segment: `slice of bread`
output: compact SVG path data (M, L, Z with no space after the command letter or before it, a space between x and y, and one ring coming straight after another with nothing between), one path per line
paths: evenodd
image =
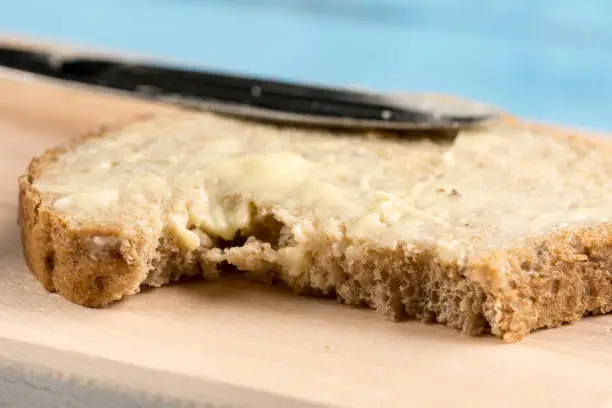
M231 268L257 280L282 283L299 293L334 297L347 304L364 304L396 319L407 317L446 324L469 334L490 332L508 341L516 341L535 329L555 326L612 310L612 156L603 143L505 122L461 132L455 138L429 134L403 136L300 129L245 122L204 113L180 113L135 122L118 129L102 131L33 160L28 173L20 179L20 218L25 255L30 268L48 291L55 291L74 303L91 307L103 307L146 286L160 286L189 275L219 280Z

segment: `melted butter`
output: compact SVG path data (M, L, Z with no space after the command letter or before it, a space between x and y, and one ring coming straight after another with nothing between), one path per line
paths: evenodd
M35 185L40 191L49 195L58 210L84 218L91 217L149 228L153 231L168 230L190 251L200 245L199 238L192 228L229 240L252 223L251 206L286 209L295 218L285 220L291 225L303 225L302 213L314 212L318 218L339 220L346 227L345 234L354 238L373 238L391 246L398 240L409 242L432 242L445 257L516 242L526 235L537 235L565 226L607 221L612 207L612 178L606 176L612 169L610 162L605 155L576 143L562 142L550 136L505 128L501 125L488 130L462 133L454 142L435 142L422 138L398 140L369 138L346 134L279 128L224 119L210 114L185 114L179 117L163 118L134 125L102 139L89 140L51 165ZM278 254L282 262L292 263L300 254L289 250Z
M320 175L321 169L320 163L309 160L298 154L290 151L280 151L271 153L259 154L247 154L225 160L212 168L208 174L216 179L221 180L227 190L245 193L257 194L262 191L274 190L290 199L294 198L298 200L301 206L308 208L326 207L331 208L337 208L345 205L343 191L330 182L325 182ZM343 172L344 164L337 164L328 170L335 173L330 177L339 178L338 174Z
M186 227L188 215L171 214L168 218L168 229L179 241L187 250L192 251L199 248L201 242L199 236L194 231L190 230Z
M118 190L114 189L102 189L98 191L86 192L74 192L74 190L67 192L67 194L54 202L54 209L61 211L70 209L85 210L86 212L90 212L107 209L117 203L120 194Z

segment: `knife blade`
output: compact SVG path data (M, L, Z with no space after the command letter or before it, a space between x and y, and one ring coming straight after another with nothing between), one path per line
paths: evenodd
M0 66L61 81L65 83L99 90L125 94L142 99L175 104L188 108L209 110L215 112L268 121L334 127L397 130L424 129L454 129L464 126L476 125L497 118L497 111L487 111L474 114L439 112L434 108L425 109L421 103L406 103L407 98L396 98L388 94L294 83L276 80L177 67L170 65L114 58L80 55L62 56L54 53L10 46L0 46Z

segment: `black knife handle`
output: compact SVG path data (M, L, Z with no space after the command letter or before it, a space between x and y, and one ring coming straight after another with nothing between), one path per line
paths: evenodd
M426 123L430 124L437 123L441 124L443 120L437 119L426 113L410 110L390 108L374 100L370 102L358 94L348 93L339 95L336 91L331 92L321 88L314 88L286 84L279 82L196 71L141 64L126 64L113 62L75 59L64 61L56 76L63 79L138 93L146 93L148 97L164 97L173 96L208 101L242 105L288 113L330 117L396 122Z
M326 88L321 86L303 85L266 79L231 75L118 60L81 57L60 58L48 53L0 46L0 65L57 79L122 91L147 99L163 101L188 101L216 103L239 107L247 107L293 115L315 116L335 120L352 120L382 124L411 124L417 126L446 128L474 124L490 119L492 115L470 116L438 115L413 107L392 103L385 95L356 91Z

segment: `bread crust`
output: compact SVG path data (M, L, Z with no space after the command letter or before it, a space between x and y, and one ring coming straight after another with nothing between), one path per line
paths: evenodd
M476 299L471 307L479 310L466 310L442 318L438 316L416 315L421 320L436 320L470 333L491 332L507 341L519 340L532 331L540 328L553 327L578 320L586 314L606 313L612 310L612 225L608 223L590 228L547 235L539 238L532 244L507 252L520 264L511 267L522 269L534 267L541 272L538 277L513 281L510 286L492 296L474 290L469 294ZM31 271L49 292L56 292L72 302L87 307L103 307L127 295L137 293L143 280L143 258L152 259L151 248L142 234L126 235L120 226L114 227L92 225L86 229L72 230L62 215L43 204L39 193L32 184L50 163L67 151L88 139L101 137L121 124L112 128L106 127L82 137L66 147L53 148L31 161L27 174L20 177L19 218L25 259ZM501 120L509 126L542 130L559 138L581 142L595 148L612 149L607 143L577 133L524 124L510 116ZM117 246L106 252L104 259L92 258L87 249L93 236L119 237ZM489 278L500 275L493 256L479 261L482 273ZM376 305L377 309L393 314L395 299L389 299L388 304ZM149 119L150 115L135 120Z
M19 222L25 259L30 270L49 292L56 292L73 303L88 307L104 307L126 295L138 292L140 284L140 249L145 239L141 234L133 237L107 253L104 262L91 258L85 249L89 244L89 240L95 236L108 236L123 237L123 231L119 228L98 227L92 226L85 230L73 231L68 227L68 223L61 214L43 205L40 193L33 187L33 183L49 164L67 151L90 139L102 137L107 133L127 125L133 121L112 126L105 126L84 135L65 146L48 149L42 156L33 159L29 165L27 173L19 178ZM150 119L153 115L144 115L134 118L133 122Z

